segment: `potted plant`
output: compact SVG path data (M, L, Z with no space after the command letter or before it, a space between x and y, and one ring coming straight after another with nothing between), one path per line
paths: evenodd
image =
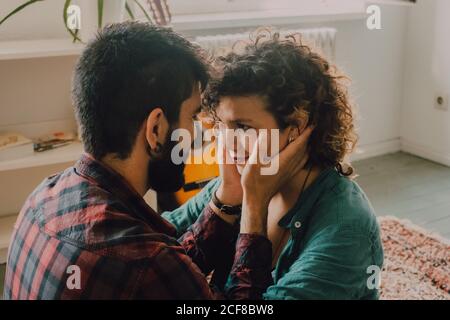
M84 42L94 35L96 31L106 24L116 22L122 22L125 18L126 13L129 19L135 20L135 15L133 10L133 6L142 12L149 23L164 24L171 20L166 0L147 0L148 10L143 6L139 0L99 0L95 1L91 0L65 0L64 3L62 15L65 27L70 34L74 42ZM44 1L46 0L28 0L10 12L0 20L0 26L16 14L35 3ZM79 9L78 15L82 12L82 24L79 20L78 27L74 28L69 24L73 14L77 13L74 9ZM163 18L161 21L161 14Z

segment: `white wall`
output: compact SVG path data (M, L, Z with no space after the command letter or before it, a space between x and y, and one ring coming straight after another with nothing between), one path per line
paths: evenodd
M365 153L357 155L353 158L363 158L385 153L397 151L399 147L400 129L399 125L402 96L403 73L405 52L404 47L405 41L404 37L407 27L408 7L400 6L381 6L382 12L382 30L371 31L366 28L365 21L340 22L333 25L338 29L337 40L337 64L348 73L352 80L351 91L357 106L359 115L358 127L360 137L359 148Z
M279 26L286 29L295 28L325 26L337 28L337 38L336 59L337 65L352 79L351 92L358 110L358 119L357 124L360 137L358 151L364 152L351 157L355 160L400 150L400 113L402 102L405 50L407 23L410 7L398 5L381 5L382 15L382 30L371 31L366 28L366 19L330 22L287 25ZM223 30L207 30L192 32L184 32L188 36L221 33L244 32L250 28L235 28Z
M13 60L0 61L0 128L5 126L24 123L45 122L45 121L74 119L71 103L70 94L70 88L72 72L76 59L74 56L62 57Z
M47 0L40 2L34 3L6 21L0 28L0 40L26 39L41 38L59 38L68 36L63 23L62 16L64 1L60 0ZM22 0L7 0L0 3L0 17L2 18L12 10L25 2Z
M402 146L404 150L450 166L450 113L435 109L434 102L438 94L450 94L450 0L421 0L411 11L407 39L405 73L404 99L402 109L402 124L401 128Z

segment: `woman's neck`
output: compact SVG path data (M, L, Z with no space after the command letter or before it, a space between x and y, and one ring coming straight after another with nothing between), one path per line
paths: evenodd
M271 199L268 210L269 212L267 226L269 240L272 242L273 248L273 266L275 266L280 254L288 239L288 230L279 226L278 223L295 204L301 195L302 191L306 190L316 179L322 170L318 167L312 167L311 170L303 170L291 178L289 182L276 194Z
M272 198L269 204L268 211L269 211L268 226L270 228L278 224L280 220L296 203L301 196L302 190L306 190L317 178L322 171L320 167L313 166L310 173L309 169L303 170L296 175L276 194Z
M314 166L310 169L305 169L301 171L290 179L288 183L284 185L280 191L273 197L280 197L289 203L293 206L299 197L302 191L306 190L316 179L318 177L322 170L319 166Z

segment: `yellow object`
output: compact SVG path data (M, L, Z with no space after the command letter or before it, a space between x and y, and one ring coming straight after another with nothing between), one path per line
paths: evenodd
M194 196L212 179L219 176L220 173L218 164L214 162L214 164L208 164L204 162L200 164L195 164L195 160L190 163L186 164L184 172L185 178L185 184L182 189L175 193L175 197L180 205L188 201L192 197Z

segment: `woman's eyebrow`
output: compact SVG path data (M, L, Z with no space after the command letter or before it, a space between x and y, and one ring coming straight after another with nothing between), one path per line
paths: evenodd
M250 123L254 121L252 119L242 118L238 118L233 120L232 120L229 122L236 123Z
M217 115L216 116L217 120L221 121L219 122L234 123L232 124L241 123L252 123L253 121L252 119L246 118L238 118L230 120L228 119L223 119Z

